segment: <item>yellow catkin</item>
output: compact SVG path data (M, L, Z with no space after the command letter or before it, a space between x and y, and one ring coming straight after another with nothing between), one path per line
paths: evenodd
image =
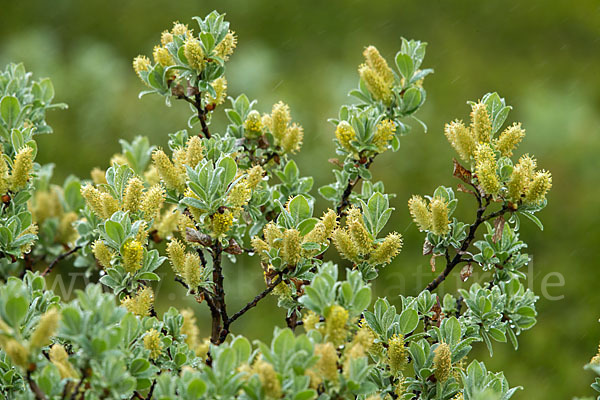
M127 296L121 301L121 305L127 309L130 312L140 317L149 316L152 309L153 308L154 296L153 290L149 287L145 287L139 290L133 297Z
M29 350L16 340L11 338L9 339L5 340L2 347L5 352L9 357L14 364L23 368L27 367L29 355Z
M359 250L350 236L347 230L343 229L335 229L332 234L333 243L338 251L342 257L346 259L354 262L358 262L359 258Z
M51 190L49 191L39 191L35 192L34 197L33 205L29 206L32 213L33 220L38 223L42 223L49 218L58 217L64 212L57 192L56 190Z
M274 399L279 399L282 395L282 391L281 384L277 375L272 365L261 358L260 357L253 365L252 371L257 374L260 381L263 389L267 398Z
M501 187L501 186L497 172L497 164L493 150L489 144L478 144L475 154L475 158L476 164L475 168L478 180L481 187L486 194L497 195Z
M600 365L600 344L598 347L598 351L596 355L590 360L590 364L599 365Z
M350 142L356 139L356 133L353 127L346 121L341 121L337 126L335 131L335 135L342 148L350 152L354 152L354 148Z
M173 34L166 30L161 33L161 43L164 47L165 46L173 41Z
M397 334L391 337L388 343L387 356L387 362L393 375L395 375L402 370L405 366L407 362L407 350L405 346L404 337Z
M203 152L203 148L202 139L197 136L193 136L188 139L186 146L186 157L185 164L192 168L196 167L204 157Z
M194 313L191 309L187 308L181 310L181 314L183 318L183 323L181 328L181 332L186 336L185 341L189 348L196 352L201 344L200 333L197 323L197 321Z
M502 156L511 157L515 148L521 141L525 135L525 130L522 128L520 123L516 123L511 126L507 128L502 132L498 138L495 143L495 148L500 152Z
M189 66L198 71L203 71L205 63L204 57L204 53L203 49L199 40L193 37L187 37L183 44L184 50L184 54L188 62Z
M327 231L325 225L322 221L318 221L320 222L316 223L312 230L305 235L302 239L303 243L313 242L312 243L322 244L326 242L328 238Z
M392 89L390 85L386 83L380 75L373 69L367 65L363 64L359 66L358 72L361 78L364 82L368 90L373 96L377 100L381 101L385 104L391 103L393 96Z
M301 257L301 243L300 232L295 229L289 229L284 231L282 239L281 258L284 263L291 266L296 265L300 261Z
M118 200L113 197L107 192L100 193L100 198L102 205L102 219L109 219L113 214L119 210L119 204Z
M148 243L148 225L146 221L141 221L140 226L139 226L136 234L135 239L139 242L145 247Z
M383 242L381 242L369 258L369 262L377 265L382 264L386 264L390 263L395 256L400 252L403 245L402 236L394 231L386 236Z
M269 262L269 258L268 253L270 249L269 245L263 240L258 237L255 237L251 239L251 244L256 254L258 254L264 264Z
M154 165L150 165L143 175L144 175L144 180L150 185L154 185L160 183L160 175L158 171Z
M123 210L132 213L138 212L140 206L143 194L144 187L143 183L140 179L136 177L131 177L128 182L123 195Z
M106 171L103 170L97 167L96 167L91 170L90 175L94 184L97 185L103 184L107 184L106 175Z
M291 121L291 117L290 110L288 105L280 101L274 105L273 104L271 115L271 122L270 126L271 132L278 143L282 140L288 126Z
M269 222L263 229L264 237L269 246L275 248L281 248L281 242L277 239L281 239L283 235L279 228L273 223Z
M263 123L259 112L255 110L251 110L248 114L245 121L243 126L244 128L244 132L245 136L251 139L255 139L262 136Z
M222 104L225 100L227 96L227 92L228 84L225 76L221 76L213 81L211 85L215 91L216 95L215 97L209 96L208 99L208 103L216 105Z
M332 306L329 312L326 316L325 327L326 336L327 340L338 346L345 342L348 334L348 330L346 326L349 317L348 310L336 304Z
M157 330L153 329L147 331L143 338L143 342L145 349L150 351L149 357L152 359L157 359L162 352L162 348L163 346L161 341L160 334Z
M281 140L281 146L284 153L291 153L293 154L300 150L303 142L304 132L302 126L301 126L293 122L286 130Z
M109 268L111 265L111 261L114 255L114 253L103 241L98 239L92 245L92 251L96 259L100 265L104 268Z
M233 52L237 45L237 37L233 31L229 31L221 42L215 47L214 51L216 55L226 61L230 58L229 57Z
M315 366L315 368L320 376L325 379L332 382L337 382L339 378L337 365L338 357L335 347L331 342L320 344L316 344L314 354L320 357Z
M478 143L489 143L491 138L491 134L492 128L490 117L488 112L487 107L484 103L479 102L472 105L471 120L471 128Z
M174 35L190 35L192 34L192 30L188 28L187 24L183 24L177 21L176 20L173 24L173 29L172 27L171 33Z
M337 216L336 212L330 209L329 209L322 215L321 220L324 224L327 236L329 238L333 232L338 226L338 223Z
M128 273L134 273L142 267L143 254L143 246L139 241L135 240L131 240L124 244L121 252L123 261L123 266Z
M9 168L4 156L4 154L2 150L2 146L0 146L0 195L5 194L8 190L10 186L9 172Z
M233 215L230 210L226 210L222 212L217 212L213 214L210 220L211 224L210 228L216 238L217 237L224 236L229 230L233 224Z
M431 215L431 230L434 234L439 235L445 235L449 232L449 228L448 209L447 203L442 199L438 198L434 198L430 203Z
M180 235L183 237L184 241L191 245L195 245L194 244L193 242L189 242L187 238L187 229L191 229L195 230L196 228L195 224L192 218L186 214L180 213L177 224L178 230Z
M521 157L518 162L517 166L519 166L522 168L525 175L528 180L532 179L534 171L537 165L536 159L526 154Z
M169 52L165 47L156 45L153 50L153 55L154 61L164 67L166 67L170 66L174 64L173 58Z
M57 239L60 243L67 244L75 242L79 236L74 224L79 218L76 212L69 212L64 214L60 218L59 225L57 233Z
M185 170L176 167L165 153L163 150L157 149L152 154L153 163L165 184L168 189L173 189L182 192L185 190Z
M65 349L62 345L58 344L54 344L51 348L49 352L49 358L52 364L56 366L59 371L61 378L66 379L66 378L77 379L79 375L68 359L68 355Z
M320 322L320 318L319 315L310 310L303 316L302 320L303 322L303 327L307 333L312 330L316 329L316 325Z
M230 191L227 197L227 201L233 207L237 208L245 206L251 198L251 190L248 185L246 179L240 179Z
M473 134L472 130L465 126L462 121L455 120L445 125L444 133L449 142L459 155L462 160L469 162L474 155L477 144L477 140Z
M443 383L448 380L450 376L452 371L451 354L450 347L445 343L440 343L434 351L434 355L433 364L434 374L436 378L439 382Z
M10 180L11 180L11 189L14 193L25 187L30 178L33 171L33 148L26 146L19 150L15 157Z
M429 210L425 201L422 197L417 195L413 195L408 203L409 210L414 222L416 223L420 231L426 231L430 229L432 221L431 213Z
M158 216L165 200L165 193L163 188L159 185L153 185L146 193L142 201L141 205L141 209L144 214L145 219L148 220L155 218Z
M394 75L391 69L388 65L386 61L380 54L378 50L373 46L368 46L363 52L364 57L367 65L375 71L378 72L377 73L387 85L392 86L395 80Z
M148 71L151 65L151 63L147 56L139 55L133 59L133 68L136 73L140 79L142 78L141 73L143 71Z
M540 171L535 173L531 182L527 189L525 196L525 202L533 204L537 204L541 202L545 199L546 194L552 186L552 177L549 171Z
M201 261L199 256L195 253L187 253L185 257L184 263L182 269L182 275L186 284L187 284L189 289L194 289L198 287L202 282L201 269Z
M360 254L369 254L373 249L373 239L365 227L362 214L359 208L351 207L348 211L346 222L350 236Z
M57 308L52 308L44 313L40 319L40 320L30 339L30 347L35 348L39 348L48 345L52 336L54 336L60 320L60 315L56 309Z
M247 185L252 189L256 188L262 181L265 174L265 172L261 165L256 165L248 170L247 173L248 174L247 181Z
M182 274L184 264L185 260L185 247L183 243L177 239L172 239L168 244L166 249L168 257L174 272L178 274Z
M131 166L128 161L125 155L121 153L117 153L112 156L109 163L111 165L117 164L118 165L127 165Z
M511 176L506 186L507 188L507 198L515 203L521 200L524 195L526 190L529 183L530 178L527 171L521 164L517 164L513 169Z
M393 138L396 130L396 127L392 120L381 120L377 125L376 130L373 137L373 144L377 147L379 152L383 152L387 150L389 141Z

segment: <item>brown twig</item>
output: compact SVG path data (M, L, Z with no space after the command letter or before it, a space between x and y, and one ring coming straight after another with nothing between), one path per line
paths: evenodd
M31 375L31 371L27 369L26 378L30 388L35 396L36 399L41 400L47 400L47 398L43 391L40 388L35 381L32 380Z
M342 195L340 203L336 208L336 213L340 218L345 210L343 209L349 205L349 198L354 188L361 178L359 175L355 180L349 179L346 187ZM368 169L374 160L375 156L373 156L364 163L364 168Z
M81 246L76 246L74 247L68 251L59 255L56 259L52 261L42 274L42 276L45 276L50 273L57 263L64 259L65 258L81 249Z
M468 249L475 237L476 232L479 226L484 222L502 215L503 215L510 210L505 204L501 209L486 216L483 216L489 203L489 200L487 204L477 209L477 216L475 222L470 226L467 238L463 242L460 248L452 259L447 264L445 269L433 281L429 283L425 289L431 291L435 290L446 278L457 265L466 260L461 257L467 249Z

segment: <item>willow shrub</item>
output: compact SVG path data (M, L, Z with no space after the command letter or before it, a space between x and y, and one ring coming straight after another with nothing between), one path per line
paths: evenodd
M52 132L44 120L46 111L65 106L51 103L55 93L49 79L34 81L21 65L9 65L0 75L0 189L2 204L0 220L0 344L0 392L7 398L68 399L132 398L183 399L509 399L518 388L511 388L502 372L490 372L482 362L468 359L473 346L486 346L492 355L497 342L510 342L517 350L519 334L536 324L536 294L523 286L524 268L531 259L519 234L520 223L542 224L535 214L546 206L546 194L551 186L551 174L537 167L533 156L514 157L513 152L526 132L519 124L506 124L510 108L497 93L489 93L470 105L470 120L448 122L444 133L459 158L453 161L457 187L439 187L427 196L414 195L407 206L424 239L423 252L441 274L414 298L398 293L400 301L394 306L385 298L372 299L371 283L402 249L402 236L386 226L393 209L382 182L374 182L369 167L382 152L399 150L400 141L413 125L426 127L415 115L427 99L423 83L432 70L422 67L427 44L404 39L394 60L385 60L373 46L366 47L358 87L350 92L357 102L343 106L332 122L337 159L333 162L333 182L313 191L313 177L301 175L292 156L301 149L304 131L287 105L280 101L265 114L245 94L227 98L226 64L238 41L223 16L213 11L193 29L178 22L162 35L150 58L138 55L132 64L147 93L164 97L166 103L187 102L190 110L189 129L169 134L169 149L156 148L144 137L121 141L122 153L114 155L107 170L94 169L90 181L69 177L62 186L50 183L53 167L36 163L36 135ZM171 308L161 316L155 314L153 284L161 279L156 270L164 264L172 268L165 279L175 279L199 305L210 310L211 336L203 339L193 310ZM264 275L265 289L238 311L227 308L223 269L236 269L236 255L255 255L255 273ZM272 343L251 342L235 329L235 322L267 295L275 295L288 316L274 329ZM94 281L67 303L45 287L45 276L67 256ZM492 280L440 297L434 292L450 273L460 273L463 280L480 270L491 272ZM478 205L465 223L453 215L462 197L473 197ZM214 112L224 112L230 122L218 134L211 122ZM322 216L314 215L313 208L319 196L331 206ZM337 253L343 260L342 267L326 260Z

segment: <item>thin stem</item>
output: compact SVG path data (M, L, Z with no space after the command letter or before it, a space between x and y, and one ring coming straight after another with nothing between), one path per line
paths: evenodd
M32 380L31 375L31 371L27 370L26 378L30 388L35 396L36 399L41 400L46 400L47 398L43 391L40 388L35 381Z
M509 211L509 208L505 205L499 210L484 217L483 215L489 204L489 200L485 205L477 210L477 216L475 222L470 226L467 238L463 242L460 248L452 259L447 264L445 269L433 281L429 283L425 289L431 292L435 290L446 278L459 263L463 262L462 256L467 249L468 249L475 237L476 232L479 226L484 222L502 215ZM448 254L446 252L448 260Z
M65 258L81 249L81 246L76 246L74 247L68 251L59 255L55 260L53 260L42 274L42 276L45 276L50 273L57 263L64 259Z
M349 198L354 188L361 178L359 175L357 178L353 180L349 179L346 187L342 195L340 203L336 208L336 212L339 217L341 217L343 213L345 208L349 205ZM375 156L373 156L367 160L364 165L365 168L368 169L374 160Z
M264 298L275 289L275 287L279 285L283 280L282 274L280 274L277 279L273 282L264 290L259 294L251 301L248 303L241 309L229 318L224 325L224 330L228 330L231 323L235 321L249 310L254 307Z

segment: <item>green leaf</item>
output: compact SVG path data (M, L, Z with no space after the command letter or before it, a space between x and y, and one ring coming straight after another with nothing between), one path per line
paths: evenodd
M408 308L401 313L399 321L400 332L405 335L415 330L418 324L419 320L418 314L413 308Z
M296 224L298 224L304 220L312 216L312 211L307 199L303 195L298 195L291 200L288 205L289 211Z
M414 66L413 62L411 58L408 54L398 53L396 56L396 64L401 75L405 78L406 82L407 82L411 79L414 72Z
M109 238L113 240L120 246L122 245L125 238L125 234L124 229L120 223L112 220L107 220L105 223L105 231Z
M193 378L189 383L186 390L188 397L189 398L193 399L197 399L199 398L205 393L206 389L206 385L202 380L198 378Z
M28 300L24 297L20 296L11 298L6 302L5 307L5 313L7 321L15 330L19 330L21 322L22 322L26 315L29 307Z
M9 129L15 127L21 108L19 102L17 98L9 95L2 98L0 102L0 116L4 121L6 125Z
M150 367L150 363L145 359L139 358L135 359L134 359L130 366L129 371L133 376L137 376L145 371Z
M491 337L495 340L499 342L506 342L506 337L505 333L501 330L496 328L490 328L488 332Z
M224 168L225 171L224 176L224 181L226 185L227 185L232 182L235 177L237 173L237 165L234 160L230 157L225 157L219 162L218 166Z
M403 96L403 111L406 113L410 113L416 110L421 104L422 98L421 91L417 88L412 87L412 88L407 89Z

